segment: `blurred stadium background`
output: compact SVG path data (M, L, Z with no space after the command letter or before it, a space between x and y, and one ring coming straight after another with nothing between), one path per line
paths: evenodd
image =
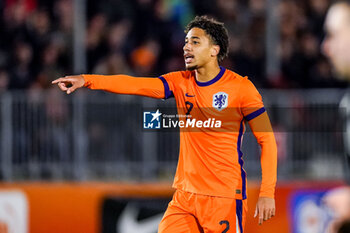
M329 218L321 203L322 196L327 189L342 184L344 147L342 137L342 121L339 106L347 84L334 78L330 65L323 55L320 46L324 37L323 24L331 0L98 0L2 0L0 4L0 176L2 180L0 196L0 223L6 225L4 232L84 232L155 233L155 229L121 228L120 211L127 209L128 202L137 203L147 210L147 219L154 212L164 211L172 191L170 186L176 167L178 152L178 135L173 132L145 132L142 128L142 111L146 108L157 108L176 105L173 100L164 101L132 96L121 96L103 92L82 90L67 96L49 83L60 76L83 73L113 74L122 73L137 76L157 76L171 71L184 69L182 50L184 39L183 27L196 15L208 14L224 22L230 33L230 54L222 65L242 75L247 75L261 91L275 130L279 151L279 184L277 188L277 209L281 215L259 228L256 223L248 225L248 232L289 232L322 233ZM260 176L259 149L253 136L248 132L244 141L245 165L250 183L250 216L253 212ZM17 194L24 204L18 208L26 213L22 220L23 228L14 227L3 209L10 203L20 203L12 200ZM303 214L309 217L304 222L295 216ZM310 205L305 207L301 200L307 200ZM149 202L139 201L150 197Z

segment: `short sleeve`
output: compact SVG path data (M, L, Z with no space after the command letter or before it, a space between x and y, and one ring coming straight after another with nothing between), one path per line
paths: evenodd
M164 100L169 98L174 97L174 93L176 92L177 88L176 88L180 80L183 76L183 73L180 71L176 72L173 72L165 74L161 76L159 76L159 79L163 82L165 94Z
M242 81L240 89L241 101L240 105L244 118L248 121L249 121L255 118L265 112L265 110L261 95L260 94L252 82L246 77L242 79Z

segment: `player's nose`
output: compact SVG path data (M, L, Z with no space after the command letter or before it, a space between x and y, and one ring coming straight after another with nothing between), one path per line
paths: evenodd
M185 52L190 50L189 43L185 43L183 47L183 49Z

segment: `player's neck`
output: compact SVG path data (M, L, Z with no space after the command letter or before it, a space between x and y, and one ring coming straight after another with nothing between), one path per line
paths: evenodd
M219 73L220 72L220 68L218 64L215 65L204 67L199 68L195 70L196 74L196 80L200 82L207 82L211 80L216 77Z

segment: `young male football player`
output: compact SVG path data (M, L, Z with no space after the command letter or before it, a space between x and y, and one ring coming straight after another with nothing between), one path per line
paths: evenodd
M228 54L228 34L223 24L205 16L196 18L187 25L185 43L183 48L186 71L181 71L169 73L156 78L137 78L124 75L105 76L101 75L89 75L67 76L54 81L61 89L69 94L81 87L104 90L121 94L130 94L146 96L156 98L175 98L179 114L187 114L197 119L220 118L225 119L222 130L192 130L180 129L180 148L178 164L173 186L176 190L159 226L159 233L243 232L247 207L247 193L246 173L243 167L241 145L245 127L244 121L248 121L251 128L261 148L262 181L259 198L256 206L255 215L259 217L259 224L275 215L275 205L274 196L277 172L277 150L274 136L268 116L264 108L261 96L255 87L248 79L220 66L219 64Z

